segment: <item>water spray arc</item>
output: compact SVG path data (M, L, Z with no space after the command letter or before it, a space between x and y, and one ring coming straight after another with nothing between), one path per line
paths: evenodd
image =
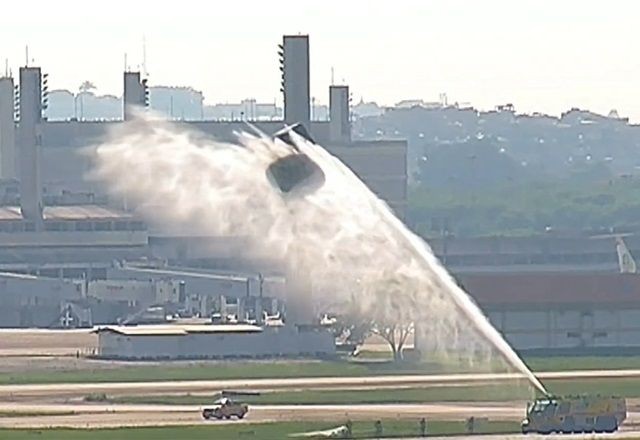
M140 214L156 221L209 235L240 236L249 238L249 254L286 262L301 273L313 275L313 301L332 302L353 293L364 314L376 314L401 322L430 322L435 349L443 353L463 354L472 360L478 352L495 354L520 373L540 392L546 393L545 389L468 296L454 281L436 259L425 242L408 230L384 203L345 165L320 146L310 141L307 135L290 127L273 138L262 135L239 134L237 144L217 142L170 124L140 120L140 130L113 132L109 140L96 148L94 177L104 182L116 194L125 193L137 201ZM157 210L157 206L172 206L180 209Z
M504 358L511 367L525 374L530 383L540 392L547 394L546 389L491 324L472 300L453 280L432 254L423 240L409 231L406 227L391 211L385 203L378 199L375 200L378 210L389 225L398 232L398 239L407 241L417 257L431 266L445 285L458 309L468 320L479 334L490 343ZM295 147L295 152L277 160L268 167L267 172L272 177L280 189L286 188L288 193L298 187L305 187L309 191L317 189L318 182L324 182L324 174L320 168L309 156L322 157L319 148L306 133L297 131L293 127L282 132L278 137ZM344 174L351 177L354 184L364 185L344 164L336 165L341 166ZM315 181L316 185L310 186L309 181Z

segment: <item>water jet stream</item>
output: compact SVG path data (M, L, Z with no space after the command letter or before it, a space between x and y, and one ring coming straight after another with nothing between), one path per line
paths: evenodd
M494 328L473 301L455 282L437 260L425 242L406 228L386 204L375 195L348 167L324 149L293 134L296 148L321 169L324 176L308 180L313 183L303 192L287 185L276 187L265 171L279 160L286 175L289 161L283 159L292 153L291 145L262 135L238 134L238 144L213 141L180 126L140 119L124 128L114 129L108 140L94 149L94 167L92 177L107 184L113 194L126 196L137 208L137 212L153 225L195 235L244 237L248 240L245 255L285 262L312 279L314 303L330 303L351 296L364 315L391 322L430 323L428 334L434 353L464 355L470 364L498 353L508 366L522 373L537 390L546 394L544 387Z
M350 180L352 185L359 185L361 191L370 193L371 201L385 220L398 234L401 238L409 243L417 258L422 259L444 283L458 309L470 322L478 333L490 343L503 357L510 366L524 374L528 381L539 391L545 395L549 394L544 386L492 325L479 308L471 299L469 295L459 287L435 257L424 240L413 233L394 215L389 207L379 198L373 194L355 174L339 160L331 161L335 167L340 169L344 176ZM307 142L298 136L297 141L298 147L313 159L329 164L325 152L320 146Z

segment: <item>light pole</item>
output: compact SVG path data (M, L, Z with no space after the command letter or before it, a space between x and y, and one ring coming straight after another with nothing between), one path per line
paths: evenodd
M258 273L259 291L259 296L256 301L255 313L256 317L256 321L258 325L263 324L263 289L264 277L262 273Z

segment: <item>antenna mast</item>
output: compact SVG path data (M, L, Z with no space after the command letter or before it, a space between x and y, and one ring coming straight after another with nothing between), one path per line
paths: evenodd
M146 39L145 35L143 35L142 40L142 72L144 77L148 76L147 75L146 51Z

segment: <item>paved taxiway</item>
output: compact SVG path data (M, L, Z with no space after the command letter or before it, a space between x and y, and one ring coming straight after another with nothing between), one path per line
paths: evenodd
M14 412L23 416L0 418L0 427L30 427L35 428L54 427L93 427L189 425L203 423L200 413L201 405L147 405L57 404L20 404L2 403L0 407L1 412ZM377 418L412 419L417 420L422 417L429 417L444 420L459 420L472 416L488 417L493 420L519 420L523 414L523 403L514 402L500 405L455 403L446 404L316 405L253 405L245 419L236 423L254 423L276 421L324 421L369 420ZM27 417L28 414L39 414L33 417Z
M130 426L153 426L190 425L204 423L200 416L201 406L194 405L80 404L0 403L0 411L6 414L12 412L16 413L16 417L0 417L0 427L25 428L68 427L88 428ZM519 421L524 415L524 402L492 403L377 404L339 405L253 405L247 417L241 421L208 422L211 423L254 423L278 421L323 421L339 423L348 419L357 420L369 420L379 418L405 420L417 420L422 417L443 420L463 420L469 416L486 417L492 420ZM640 412L630 412L626 424L626 429L635 429L640 423Z
M496 383L523 378L516 374L453 374L449 375L426 375L265 379L106 383L0 385L0 411L6 414L0 418L0 427L23 428L67 427L86 428L137 426L191 425L205 423L200 416L201 407L196 405L152 405L98 404L83 402L82 397L94 393L104 393L110 396L191 393L212 393L222 390L276 390L393 388L414 386L430 387ZM493 420L520 420L524 414L525 402L482 402L474 403L389 404L367 405L253 405L247 417L241 421L225 421L212 423L236 423L247 424L264 422L313 420L339 423L344 420L369 420L377 418L417 420L422 417L443 420L462 420L471 416L488 417ZM540 373L539 377L544 380L566 379L625 378L640 378L640 370L606 370L602 371L580 371ZM621 438L640 437L640 415L637 401L630 401L628 418L622 432L602 438ZM516 438L512 436L488 436L487 439ZM570 435L562 439L572 439Z

